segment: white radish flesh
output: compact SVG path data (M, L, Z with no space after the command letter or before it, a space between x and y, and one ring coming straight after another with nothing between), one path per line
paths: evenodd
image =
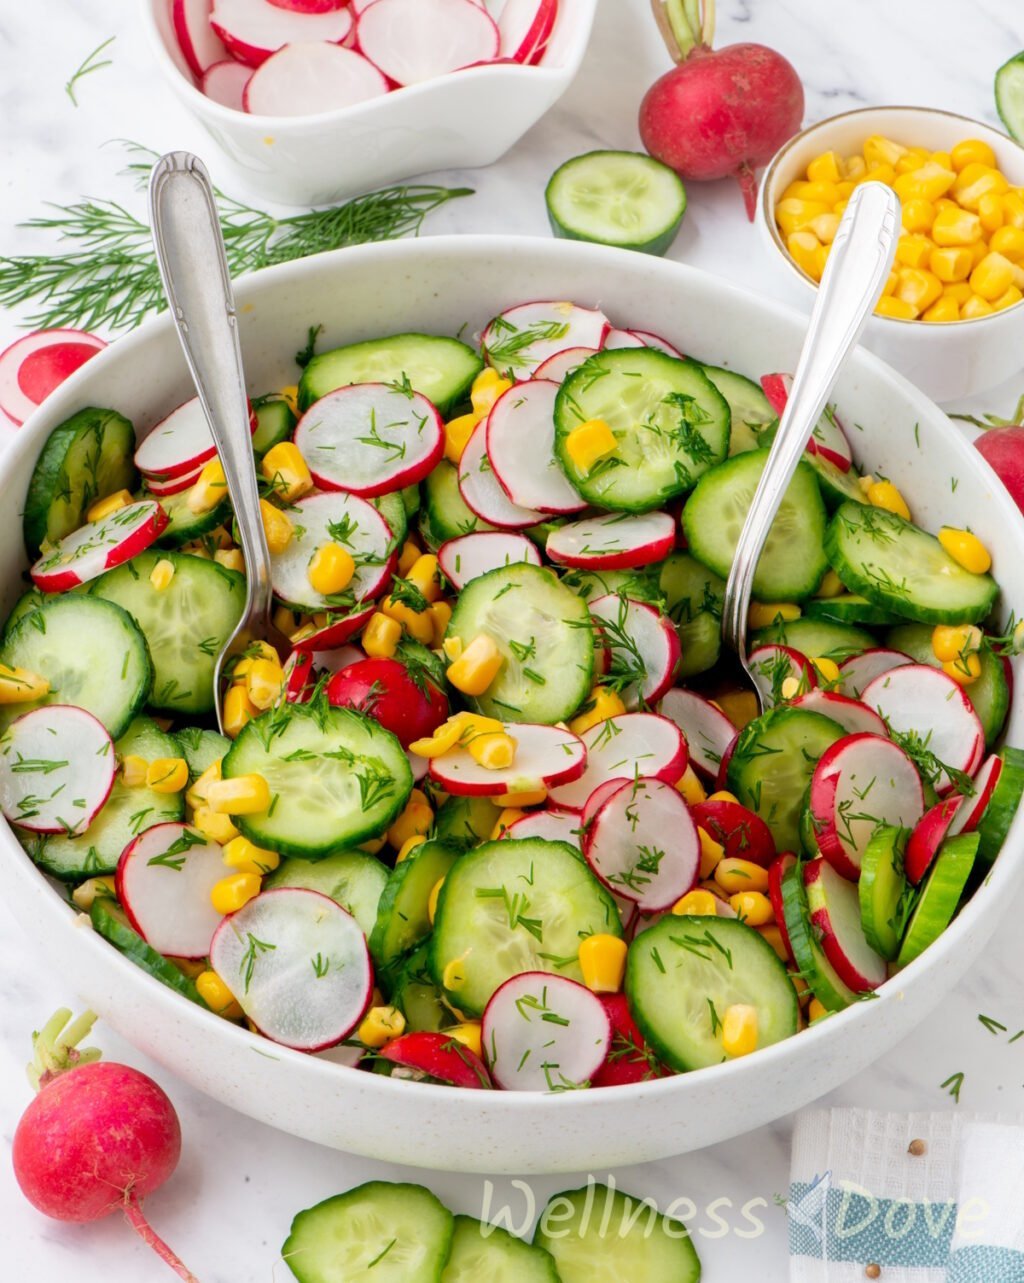
M842 693L853 698L860 699L865 689L876 677L913 662L910 656L895 650L879 648L865 651L840 663L840 688Z
M634 329L630 332L642 341L643 345L662 352L667 355L676 359L685 360L684 354L678 349L659 336L649 332Z
M779 644L770 643L756 648L750 652L748 662L752 679L760 694L763 707L768 708L804 693L816 686L815 671L809 659L795 649ZM796 683L796 690L791 692L786 685L790 682Z
M32 333L14 342L0 354L0 408L15 425L20 426L52 391L84 364L107 346L103 340L84 331L72 329L51 329Z
M87 711L70 705L52 704L21 714L0 737L0 808L11 823L35 832L77 834L85 831L106 802L115 778L116 758L113 744L103 725Z
M974 792L964 798L963 804L958 808L949 828L948 836L955 836L962 832L972 832L977 828L993 794L1001 773L1003 763L1001 758L994 754L989 756L974 776L973 781Z
M876 712L860 701L832 691L814 689L794 700L793 707L822 714L839 724L848 734L867 733L885 738L888 733L885 724Z
M198 469L217 452L208 421L198 398L194 397L171 412L148 433L135 452L135 464L147 477L160 481L180 477Z
M476 532L449 540L440 546L437 553L440 569L456 591L461 591L468 582L493 570L515 564L524 563L540 566L542 562L538 548L528 537L509 532Z
M356 37L359 48L382 72L398 85L408 85L434 78L478 62L488 61L498 56L499 48L498 28L487 12L471 0L376 0L359 14Z
M631 331L613 328L607 332L604 343L604 350L614 350L638 348L642 348L646 346L642 338Z
M550 37L557 15L557 0L505 0L498 21L501 57L521 63L530 62L542 52Z
M697 693L683 689L674 689L667 692L661 700L658 710L662 716L674 722L684 734L688 745L691 764L706 777L713 780L717 776L724 754L736 737L736 728L724 713Z
M621 687L620 696L627 709L634 709L642 704L653 704L670 689L681 654L679 639L671 620L647 603L634 600L613 593L593 599L589 604L590 616L596 621L600 636L610 657L609 674L620 679L634 672L637 677Z
M821 944L827 958L845 983L857 993L877 989L887 978L886 962L870 947L863 929L857 885L839 875L826 860L816 859L805 866L804 873L812 924L820 932Z
M820 455L842 471L849 471L852 463L852 452L847 437L832 407L828 405L814 428L806 448L809 453ZM781 417L789 398L792 386L792 374L772 374L761 377L762 388L775 413Z
M346 592L358 603L381 592L390 576L394 561L391 530L374 505L354 495L335 492L310 495L291 506L287 513L295 531L284 550L271 555L273 584L276 595L285 603L320 610L340 607L312 587L308 572L310 560L319 548L330 542L341 543L356 560L356 570ZM324 642L321 648L304 639L303 644L307 649L330 648L342 644L346 637Z
M650 564L662 560L673 548L675 537L675 527L670 514L656 511L638 515L611 514L568 523L550 533L545 548L550 559L560 564L585 569L626 569Z
M229 873L224 863L222 847L183 823L164 823L153 826L127 845L118 862L116 881L118 898L134 927L151 946L162 954L191 959L208 957L213 934L223 919L210 902L213 887Z
M587 504L567 479L555 455L554 407L559 385L552 380L535 379L511 387L496 401L487 418L486 451L497 479L514 504L546 513L562 514L581 511Z
M88 523L61 540L53 551L44 555L31 568L30 574L36 586L46 592L66 591L96 578L107 570L124 563L153 544L167 525L167 515L156 500L143 500L124 507L106 518Z
M585 347L600 350L610 324L602 312L559 301L537 301L516 306L501 313L487 326L481 338L481 345L488 363L501 371L511 371L515 379L533 378L542 362L571 348Z
M317 654L321 652L331 652L345 644L368 623L375 609L372 604L348 613L328 613L327 622L316 631L299 639L302 647Z
M157 498L170 496L184 491L190 488L197 482L202 471L202 466L191 472L167 480L151 477L147 474L143 474L143 479L148 490Z
M388 93L387 78L362 54L337 44L310 41L287 44L272 54L253 72L244 89L243 106L249 114L276 117L315 115L344 109Z
M552 788L578 779L586 766L586 750L580 738L558 727L526 723L508 723L503 730L517 742L514 757L508 768L492 769L480 765L471 755L468 748L460 746L430 761L429 776L451 794L467 796L536 791L541 788Z
M598 349L586 347L573 347L557 353L540 364L534 372L533 378L550 380L560 384L570 374L592 356L597 354Z
M287 44L322 41L340 44L352 30L353 20L346 7L323 13L300 13L281 8L267 0L214 0L210 19L212 27L232 56L251 67L257 67L276 51Z
M211 0L173 0L172 11L172 22L179 47L192 73L199 79L213 65L227 58L227 50L210 24Z
M232 59L227 59L213 64L203 74L201 87L204 94L213 101L233 110L244 111L244 91L252 74L252 69Z
M586 769L576 782L549 790L549 801L559 808L580 812L595 789L607 781L615 779L630 779L640 776L661 779L673 785L683 776L688 760L686 740L679 728L667 718L651 713L626 713L605 721L585 731L581 737L587 753Z
M516 839L536 838L548 841L558 841L567 843L580 849L580 819L575 813L540 810L525 815L508 826L501 836Z
M466 504L478 517L499 528L515 530L536 524L544 519L544 514L536 510L522 507L512 502L498 481L486 451L487 427L486 421L481 421L474 429L463 451L459 465L458 482L461 495Z

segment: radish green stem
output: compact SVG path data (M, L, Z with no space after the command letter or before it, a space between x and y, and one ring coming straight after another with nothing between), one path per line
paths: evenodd
M657 25L670 55L676 63L681 63L697 48L710 48L715 26L715 0L651 0Z
M703 16L701 25L700 40L702 45L710 49L713 43L716 23L716 0L703 0Z
M33 1059L26 1070L32 1088L37 1091L65 1071L76 1066L95 1062L101 1058L101 1052L95 1048L80 1048L76 1045L89 1034L97 1018L94 1012L87 1011L73 1021L70 1009L60 1008L32 1038L34 1053Z
M159 1237L150 1225L133 1193L127 1190L124 1200L124 1213L128 1222L148 1246L186 1283L199 1283L198 1279L184 1264L164 1240Z

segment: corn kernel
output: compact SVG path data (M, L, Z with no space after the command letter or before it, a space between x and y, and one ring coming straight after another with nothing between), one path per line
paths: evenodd
M896 174L893 164L879 164L868 168L858 182L879 182L892 187L896 179Z
M113 876L104 875L90 878L79 884L71 893L72 902L83 912L89 912L95 900L102 898L116 898L115 880Z
M405 1017L396 1007L389 1005L371 1007L358 1028L357 1037L368 1048L379 1049L402 1034L406 1027Z
M565 446L568 455L577 471L588 475L598 461L614 453L618 446L618 441L607 423L599 418L586 421L571 431L566 439Z
M931 231L932 240L939 246L967 246L977 243L982 237L983 231L980 220L976 214L959 208L942 207L938 210Z
M0 706L28 702L41 698L50 692L50 683L46 678L20 667L0 664Z
M272 447L263 458L261 467L263 475L272 485L274 492L290 505L313 489L313 482L307 465L296 445L290 441L283 441Z
M961 319L971 319L992 314L995 310L992 304L977 294L972 293L969 299L961 306L960 313Z
M957 178L955 171L933 160L929 160L911 172L899 176L894 180L893 186L902 199L923 199L933 203L943 197L953 188Z
M241 1019L244 1013L234 996L219 974L212 970L204 969L195 978L194 982L199 995L212 1012L223 1018L233 1020Z
M385 845L385 838L373 838L365 841L359 845L358 849L372 855L378 853Z
M628 946L620 937L598 933L585 938L579 945L579 963L584 982L591 991L597 993L616 993L620 991L624 975Z
M524 818L527 812L520 808L508 807L503 809L494 825L490 835L490 840L497 840L518 820Z
M504 732L474 736L467 745L470 756L480 765L486 769L501 770L510 766L514 760L517 742L513 737Z
M748 611L748 624L751 629L758 629L766 627L778 622L791 622L801 617L801 607L795 603L781 602L770 603L752 602Z
M724 801L739 805L739 799L732 793L726 790L718 790L708 796L708 801L715 802Z
M814 183L836 183L842 178L844 170L842 160L835 151L830 150L812 159L807 166L807 178Z
M416 561L410 569L406 577L426 599L430 603L434 602L441 596L441 587L438 575L438 558L432 554L422 554Z
M445 966L442 975L442 984L444 989L450 992L458 992L466 983L465 957L450 960Z
M837 682L840 677L840 670L835 661L827 657L813 657L810 662L816 670L820 681L825 684L831 684Z
M821 280L827 255L827 250L812 231L807 230L806 223L803 229L791 232L787 237L786 245L790 255L798 267L816 282Z
M422 801L410 799L403 810L391 825L387 832L387 841L396 850L400 850L410 837L418 835L426 836L430 831L433 823L433 811L429 804Z
M729 895L744 892L768 892L768 878L767 871L756 863L737 857L727 857L719 861L714 871L714 879L718 886Z
M991 146L982 140L976 139L965 139L955 145L950 152L951 166L959 173L972 163L977 163L991 167L996 166L996 158Z
M409 745L410 751L420 756L428 759L441 756L450 751L459 743L462 735L462 728L460 724L450 719L434 730L431 736L412 741Z
M464 1046L478 1057L482 1056L482 1026L480 1021L474 1020L465 1020L444 1030L445 1037L452 1039Z
M863 156L859 155L855 155L846 158L845 163L845 173L848 180L856 181L862 178L866 172L867 166Z
M427 841L426 834L414 834L404 842L396 854L395 863L397 865L405 860L421 845Z
M1024 299L1024 292L1015 285L1011 285L1005 293L998 298L992 301L992 308L996 311L1003 310L1020 302Z
M189 491L186 504L190 512L197 515L211 511L227 496L227 484L225 474L219 458L215 457L204 465L196 481Z
M774 912L769 898L763 892L749 891L741 891L730 896L729 903L739 918L752 927L760 927L774 922Z
M599 685L592 689L580 712L569 723L569 728L575 735L581 735L587 730L613 717L619 716L625 712L625 705L617 693Z
M786 238L805 227L808 222L820 215L834 211L832 202L812 201L790 197L779 200L775 208L775 217L781 231Z
M820 599L833 598L846 593L845 587L834 570L830 568L826 571L814 596Z
M150 573L149 580L152 587L158 592L163 591L170 585L175 573L175 565L168 559L162 558L157 561Z
M970 284L973 292L989 302L993 301L1005 292L1014 282L1014 265L1000 253L990 252L979 262L970 275Z
M397 561L397 572L400 577L405 577L410 569L422 554L422 550L413 539L407 538L404 542Z
M1002 197L994 192L984 192L979 199L977 212L984 232L991 235L1002 229L1005 222L1005 218Z
M944 672L961 686L968 686L977 681L981 674L981 659L977 653L969 653L957 657L955 660L944 662L942 668Z
M524 790L516 790L495 795L491 795L488 799L492 804L500 808L513 808L520 809L544 804L547 799L547 790L541 787L536 789Z
M958 282L949 284L944 286L943 297L953 299L957 304L958 308L972 296L972 292L965 279Z
M215 883L210 892L211 902L216 912L226 915L236 912L261 892L261 878L256 874L239 872L229 875Z
M466 647L461 656L448 667L447 676L449 682L463 693L472 696L482 695L494 681L503 663L503 658L493 639L485 633L479 633Z
M427 911L428 919L431 925L435 922L438 901L445 879L442 877L435 882L429 894L427 904Z
M371 616L362 635L362 647L367 655L373 657L393 657L401 637L401 624L378 611Z
M142 787L146 786L149 763L139 755L127 754L121 760L122 783L128 788Z
M771 922L757 928L758 932L773 949L778 957L783 961L788 961L789 955L781 929L775 923Z
M189 774L187 762L182 758L159 758L149 763L146 773L146 786L153 791L162 794L171 794L180 792L185 789L188 783Z
M865 161L869 168L873 166L886 165L894 166L903 156L907 154L908 149L899 143L880 135L871 135L865 141L862 149Z
M480 421L480 417L474 413L459 416L446 423L444 430L444 457L450 462L457 465L460 461L466 445L470 437Z
M797 180L792 183L783 191L780 199L822 203L829 207L835 204L840 198L837 188L837 184L832 182L819 182L804 180Z
M832 243L838 230L840 219L840 215L834 212L819 215L806 225L806 230L812 233L823 246L827 246Z
M717 706L739 731L760 714L760 710L757 698L753 691L746 690L736 690L719 695L715 702Z
M724 846L718 842L702 827L697 828L701 854L700 871L700 878L704 880L712 876L716 868L725 856Z
M922 268L927 264L935 247L932 241L925 235L908 233L901 236L897 244L895 261L899 266L895 268L897 275L897 286L895 293L899 297L899 282L902 275L900 268Z
M964 568L976 574L984 574L991 568L992 558L984 544L970 531L943 526L939 531L937 538L948 554Z
M87 522L95 522L100 521L112 515L135 501L132 495L127 489L121 489L93 503L87 510L86 516Z
M895 164L896 174L910 173L924 166L931 158L930 154L926 149L919 147L908 148Z
M381 612L399 624L407 634L423 644L429 644L433 638L433 624L427 610L417 611L404 602L390 595L381 603Z
M875 307L876 314L894 319L909 320L916 319L917 315L916 309L909 303L904 300L889 296L883 296Z
M194 811L197 807L206 805L207 801L208 787L212 781L221 779L221 759L217 759L193 781L186 794L186 802Z
M261 875L271 872L280 865L280 855L275 851L259 847L243 835L230 840L223 848L223 860L228 867L236 871Z
M316 549L309 563L307 575L310 584L317 593L327 597L342 592L350 585L356 570L355 561L350 552L335 542L327 542Z
M225 568L241 573L245 573L245 564L243 555L240 549L235 548L231 549L219 549L214 552L213 560Z
M972 256L969 250L964 247L935 247L930 253L928 264L932 273L943 283L953 283L966 280L972 268Z
M959 305L951 298L944 294L922 314L920 319L926 322L951 322L959 319Z
M286 513L266 499L260 499L260 512L268 549L273 554L280 554L288 546L294 531L293 525Z
M481 417L488 413L497 399L512 387L512 381L503 377L495 368L487 367L478 374L473 383L471 391L471 403L477 416Z
M1009 191L1009 185L1006 179L998 170L984 164L972 163L966 166L957 177L952 193L962 208L975 212L979 210L981 198L985 195L1003 196Z
M271 807L271 796L268 782L262 775L251 773L211 782L207 791L207 805L215 814L238 815L250 815L264 813Z
M911 518L910 511L902 495L895 485L888 481L876 481L868 489L867 497L870 505L882 509L899 516L908 522Z
M910 233L925 233L930 230L937 211L933 202L922 197L913 197L904 202L902 208L902 226Z
M216 842L223 846L239 835L238 829L233 825L230 816L216 813L206 805L202 805L194 809L192 823L195 828L211 841Z
M679 916L717 916L719 899L710 891L698 888L688 892L672 905L671 914Z
M261 658L253 661L245 674L245 687L250 700L257 709L267 710L279 701L284 687L284 672L280 663Z
M1005 224L1024 231L1024 197L1019 190L1002 196L1002 206Z
M938 625L932 630L931 643L933 653L940 662L954 661L961 655L978 651L982 645L983 635L978 625Z
M439 600L432 603L427 612L431 622L433 634L431 643L434 648L441 648L452 614L452 607L447 601Z
M240 685L233 685L226 692L223 705L223 719L224 733L230 738L236 738L245 725L260 712L250 699L244 686Z
M446 637L442 643L441 649L445 657L450 663L461 657L464 647L461 638L455 636L453 637Z
M809 1022L812 1023L828 1015L830 1011L816 998L812 998L808 1008L807 1014Z
M694 771L692 766L688 765L684 774L677 782L675 786L689 806L695 806L706 799L706 791L701 782Z
M920 268L903 267L898 271L899 280L895 293L895 298L900 299L912 305L918 314L932 305L942 295L942 282L930 271ZM929 242L928 254L930 257L931 249Z
M758 1048L758 1013L756 1007L745 1004L732 1004L726 1009L722 1022L722 1041L723 1049L728 1056L735 1058L750 1054Z

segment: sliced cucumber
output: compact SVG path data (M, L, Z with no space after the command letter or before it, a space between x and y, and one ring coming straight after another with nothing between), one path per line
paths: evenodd
M435 840L422 843L390 872L379 900L374 922L369 937L369 945L375 964L386 971L419 945L431 932L429 902L434 886L447 876L459 854L457 849Z
M570 587L588 602L598 597L615 594L635 600L659 602L663 594L651 567L641 567L627 570L594 570L570 569L562 574L562 582Z
M180 755L184 757L188 765L190 777L195 780L206 771L214 762L222 759L231 746L231 741L226 737L213 730L196 727L182 727L174 732L174 738Z
M576 850L567 844L536 839L504 839L486 843L462 855L447 874L438 900L431 953L431 965L435 981L444 988L449 963L461 962L465 980L447 991L451 1002L461 1010L479 1016L494 990L509 977L527 971L547 971L579 981L582 977L578 961L579 940L597 932L621 936L622 926L614 900L593 875Z
M575 157L557 168L544 191L549 219L554 235L663 256L678 234L686 209L686 190L675 171L646 155L633 152L598 150Z
M206 1010L206 1005L192 981L170 961L150 946L131 926L121 906L111 897L97 897L91 906L90 917L93 928L122 954L158 981Z
M472 1217L459 1215L455 1219L451 1255L442 1275L442 1283L561 1283L554 1259L548 1251L539 1246L532 1246L496 1225L486 1225Z
M803 458L816 475L824 502L831 511L846 501L865 503L865 496L859 485L860 475L852 465L845 472L823 454L806 452ZM774 423L766 425L758 443L764 447L770 447L774 440L778 424L777 418Z
M1024 50L1003 64L996 73L994 85L996 105L999 115L1009 134L1019 143L1024 144Z
M419 484L412 484L402 489L399 493L403 501L407 517L410 518L416 515L420 508L421 504L421 497Z
M435 818L434 837L463 851L490 839L501 812L486 796L451 796L440 806Z
M541 1215L533 1242L552 1254L561 1283L698 1283L701 1276L701 1264L689 1233L681 1221L661 1215L651 1200L639 1200L621 1191L591 1182L587 1186L553 1196Z
M216 703L213 683L215 659L240 619L245 601L245 577L212 561L182 553L148 550L97 579L91 590L93 597L118 604L133 617L145 636L153 662L154 675L150 706L173 713L198 714L212 712ZM169 559L175 570L168 586L157 590L150 577L158 561Z
M390 997L393 1004L404 1014L407 1031L439 1032L457 1022L456 1018L444 1001L442 992L434 982L429 963L429 944L424 942L406 960L396 974Z
M1005 745L998 752L1003 764L993 793L978 825L979 845L978 856L979 862L987 866L992 864L1002 847L1011 824L1024 796L1024 751Z
M674 622L681 646L681 658L675 674L681 679L708 671L717 663L721 648L721 615L725 583L687 553L673 553L662 563L658 583L665 602L665 610Z
M424 501L420 516L420 530L428 546L435 549L449 539L469 533L496 529L475 515L464 502L458 484L458 472L454 465L443 458L424 481Z
M862 923L867 941L878 954L888 960L894 960L898 954L904 925L906 908L913 894L903 870L905 845L910 831L896 827L882 827L873 834L863 854L860 878L858 884Z
M845 984L825 956L810 918L809 908L803 878L803 864L798 861L783 875L782 890L786 932L799 973L821 1005L831 1012L840 1011L857 1001L857 994Z
M50 691L40 702L0 706L0 731L17 716L40 704L69 703L85 709L100 719L113 739L123 734L149 695L154 673L145 637L129 614L115 604L83 594L65 594L49 598L39 609L24 616L6 636L0 651L0 662L11 667L22 667L49 680Z
M83 525L87 510L94 501L122 489L135 490L137 475L134 463L135 435L131 422L112 410L88 408L80 411L51 432L35 465L24 502L23 525L26 547L33 560L45 539L54 544Z
M408 517L401 493L393 492L388 494L379 496L369 500L384 518L392 533L391 548L400 548L405 540L408 529Z
M992 576L971 573L954 560L933 536L888 510L846 502L835 513L825 534L825 547L830 563L848 589L905 618L932 624L972 623L983 619L991 610L999 589Z
M975 862L980 842L979 832L959 834L946 840L942 845L921 891L901 944L897 961L901 968L917 957L942 934L955 916Z
M168 517L168 523L161 534L158 543L162 547L177 548L202 537L231 519L231 506L227 497L209 511L197 514L192 512L188 505L190 490L185 490L166 497L155 496Z
M319 859L382 833L405 805L412 787L411 768L398 740L373 719L346 708L328 708L322 695L308 703L284 705L247 722L222 762L224 779L253 774L261 775L269 786L271 801L268 811L234 817L239 830L257 845L299 858Z
M789 646L809 658L829 658L837 663L874 647L878 644L872 635L864 630L825 619L802 617L794 621L781 621L756 631L750 638L750 647L773 642Z
M801 460L785 494L762 553L754 579L753 594L757 599L773 601L801 600L814 594L828 566L822 544L826 522L825 510L814 474L809 465ZM683 526L692 555L722 579L727 578L741 530L768 457L767 450L753 450L736 455L703 476L683 510Z
M53 600L52 595L44 593L35 587L31 587L24 592L15 603L4 625L0 645L4 644L19 621L27 615L36 613L46 601Z
M549 570L523 563L493 570L470 581L459 596L447 630L447 638L458 638L466 648L481 632L493 638L503 657L502 667L485 693L468 701L480 712L496 718L551 724L569 718L590 693L594 669L593 634L586 603Z
M725 368L707 365L702 365L703 371L725 398L730 408L731 427L729 453L733 455L763 447L766 443L761 434L778 421L778 417L761 388L756 382Z
M303 411L324 395L347 385L365 383L402 383L407 380L415 391L428 398L445 415L468 395L474 379L483 367L483 361L474 350L456 339L416 333L405 333L344 346L315 356L306 366L299 383L299 408Z
M354 849L339 852L316 861L292 858L286 859L264 880L263 890L281 887L295 887L319 891L346 909L354 918L365 935L369 936L376 920L378 905L388 877L388 870L380 861L366 852Z
M450 1252L453 1230L453 1216L425 1187L407 1183L371 1181L300 1212L294 1219L280 1254L299 1283L439 1283Z
M279 394L269 394L252 399L252 408L257 420L257 426L252 438L252 447L254 452L258 457L264 455L274 446L290 439L296 424L296 418L287 400Z
M901 620L898 615L858 594L845 593L838 596L829 598L812 599L805 604L804 609L808 618L829 620L836 623L857 625L862 624L881 626L898 624Z
M760 816L770 828L778 851L796 851L800 842L800 817L803 798L818 760L826 749L846 734L845 730L826 716L781 705L753 720L740 733L728 765L729 788L743 804Z

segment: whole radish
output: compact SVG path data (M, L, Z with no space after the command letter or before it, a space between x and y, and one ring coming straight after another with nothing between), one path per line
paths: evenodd
M757 185L754 170L768 162L781 145L800 129L804 108L804 91L795 69L781 54L761 44L743 43L712 50L716 0L652 0L655 16L670 53L678 65L661 77L646 93L639 110L640 137L649 153L677 171L683 178L702 181L734 176L739 182L750 220L755 216Z
M181 1145L180 1127L170 1099L152 1079L131 1067L101 1061L98 1049L78 1049L77 1044L89 1033L96 1018L90 1011L68 1025L72 1012L61 1008L33 1038L35 1056L27 1072L37 1094L24 1113L14 1134L12 1157L15 1176L26 1198L43 1214L62 1221L90 1222L121 1209L130 1225L179 1277L190 1283L199 1281L152 1229L142 1211L141 1200L165 1183L177 1166Z
M1019 400L1011 418L1005 418L992 414L987 414L981 418L964 414L954 414L950 417L968 422L984 431L974 439L974 445L999 478L1018 507L1024 512L1024 395Z

